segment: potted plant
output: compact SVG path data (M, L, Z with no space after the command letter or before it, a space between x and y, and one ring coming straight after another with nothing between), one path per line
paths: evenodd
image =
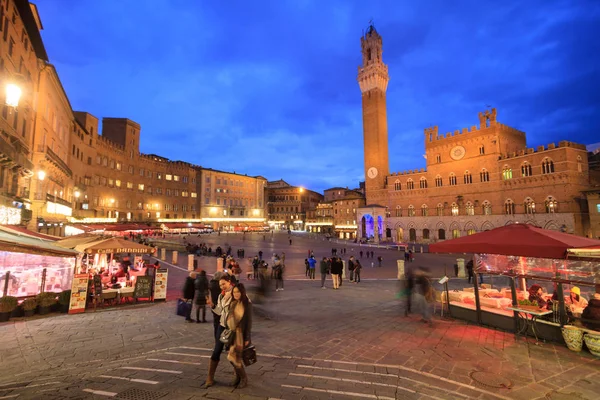
M17 298L12 296L5 296L0 298L0 322L5 322L9 320L12 312L17 306Z
M539 307L537 301L530 301L527 299L523 299L525 300L520 300L518 301L519 305L519 308L530 311L539 311L541 307Z
M44 292L46 293L41 293L37 295L37 300L39 307L39 314L43 315L50 313L52 307L56 302L56 293L48 292Z
M60 311L64 313L68 313L71 296L71 290L64 290L59 294L58 298L58 302L60 305Z
M38 302L36 298L27 298L22 302L21 307L23 308L24 316L24 317L28 317L33 316L38 305Z

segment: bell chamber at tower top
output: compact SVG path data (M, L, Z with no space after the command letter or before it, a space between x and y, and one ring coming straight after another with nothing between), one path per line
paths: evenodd
M362 93L364 93L374 89L378 89L385 92L389 81L388 68L382 61L382 38L371 24L361 39L361 46L363 65L358 67L358 75L357 79Z

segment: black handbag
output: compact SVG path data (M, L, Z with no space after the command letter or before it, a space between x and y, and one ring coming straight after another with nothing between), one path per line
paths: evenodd
M242 354L242 359L245 366L249 366L257 362L257 358L254 344L249 346L243 349Z

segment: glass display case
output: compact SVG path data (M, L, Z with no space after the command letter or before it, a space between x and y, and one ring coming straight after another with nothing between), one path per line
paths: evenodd
M42 292L42 286L44 292L58 292L71 289L75 261L75 257L59 257L0 251L0 296L5 296L4 292L6 287L6 295L21 297L33 296Z

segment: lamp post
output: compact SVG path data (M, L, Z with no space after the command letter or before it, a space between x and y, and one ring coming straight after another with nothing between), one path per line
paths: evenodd
M7 83L5 90L5 96L6 94L5 104L12 109L16 109L18 105L20 98L22 94L22 91L20 87L13 83Z
M43 170L41 169L37 171L38 184L38 188L36 193L42 193L43 189L43 182L47 173ZM40 206L38 210L37 216L35 219L36 229L39 233L40 232L39 225L39 219L45 200L44 198L40 199L42 200ZM38 197L34 195L34 200ZM41 198L41 194L40 195Z
M75 190L74 192L75 202L75 208L74 206L75 212L78 208L78 200L80 196L81 192L80 194L79 190ZM75 216L74 214L73 216Z

